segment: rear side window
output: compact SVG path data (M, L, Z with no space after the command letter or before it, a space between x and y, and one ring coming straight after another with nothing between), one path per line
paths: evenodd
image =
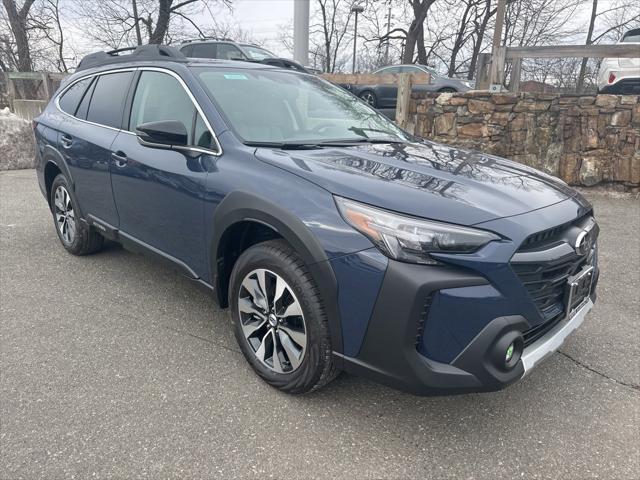
M98 124L117 128L121 128L123 109L125 99L133 72L117 72L119 73L106 74L99 76L91 98L87 116L87 120Z
M189 56L196 58L217 58L216 53L216 44L196 44L192 46L192 50Z
M88 78L79 81L74 84L60 97L59 102L60 108L65 112L71 115L75 114L78 105L82 98L84 93L91 82L92 78Z
M86 119L88 111L89 104L91 100L92 94L95 87L96 81L93 81L91 85L87 90L84 95L76 111L75 117L82 119Z

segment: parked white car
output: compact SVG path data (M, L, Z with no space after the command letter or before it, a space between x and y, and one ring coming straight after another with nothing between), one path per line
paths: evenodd
M602 61L598 75L598 88L600 93L625 94L640 94L640 29L633 29L625 33L618 43L621 44L638 44L638 58L606 58Z

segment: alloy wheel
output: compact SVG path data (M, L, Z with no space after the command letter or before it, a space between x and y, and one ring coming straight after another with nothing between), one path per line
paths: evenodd
M71 202L71 198L68 192L64 186L61 185L56 188L54 199L54 210L57 227L64 241L68 244L72 244L74 240L76 232L75 213Z
M375 104L375 98L373 94L369 92L365 92L359 97L363 100L368 104L371 106L374 106Z
M241 283L238 299L238 309L242 331L248 344L259 361L268 368L277 373L292 373L302 364L307 344L307 332L301 305L292 289L283 278L274 272L266 269L256 269L247 274Z

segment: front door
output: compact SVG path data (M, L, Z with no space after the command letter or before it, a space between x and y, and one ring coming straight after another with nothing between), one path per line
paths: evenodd
M185 265L199 277L207 274L206 250L204 239L203 211L204 207L203 193L207 173L205 165L212 157L206 153L189 154L174 150L148 147L140 144L134 132L137 125L153 121L174 120L182 122L189 133L189 143L205 152L211 148L212 136L180 81L171 74L158 71L142 70L133 97L128 124L117 136L112 146L111 176L114 196L120 220L119 228L122 235L153 248Z

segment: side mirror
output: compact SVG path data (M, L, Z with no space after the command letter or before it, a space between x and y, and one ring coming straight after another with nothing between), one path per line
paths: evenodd
M136 133L141 144L150 147L162 148L183 147L187 147L188 143L188 134L186 128L182 122L173 120L150 122L138 125L136 128Z

